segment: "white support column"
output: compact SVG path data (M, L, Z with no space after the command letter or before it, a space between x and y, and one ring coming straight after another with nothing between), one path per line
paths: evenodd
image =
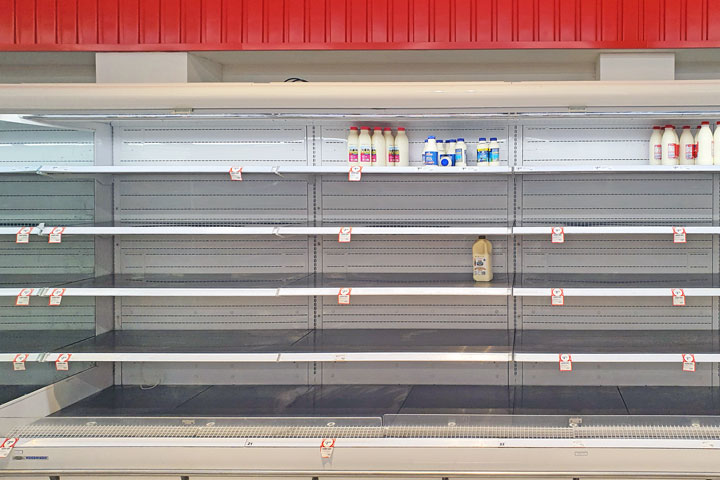
M675 80L675 53L603 53L598 56L596 75L596 80Z
M134 52L130 53L96 53L96 83L179 83L213 81L222 81L222 65L204 58L200 58L186 52Z

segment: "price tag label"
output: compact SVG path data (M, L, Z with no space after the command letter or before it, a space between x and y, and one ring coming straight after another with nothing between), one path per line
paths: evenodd
M341 243L350 243L351 241L351 237L352 227L342 227L339 231L338 238L338 242Z
M338 304L342 305L346 305L350 304L350 302L351 288L342 288L339 290L338 297Z
M551 239L551 243L564 243L564 227L554 227L552 228Z
M694 354L683 354L683 365L682 370L685 372L695 372L696 370L696 364Z
M562 372L568 372L572 371L572 359L570 354L559 354L559 370Z
M560 306L564 305L564 294L563 289L557 288L551 290L551 305L556 306Z
M686 302L685 295L683 289L672 289L673 302L673 306L686 306Z
M16 235L16 243L20 244L23 243L29 243L29 238L30 234L32 231L33 227L23 227L18 230L18 231Z
M229 171L230 177L232 181L242 181L242 167L231 167Z
M321 458L328 459L332 457L333 452L335 443L335 439L323 439L321 443Z
M363 167L359 165L354 165L350 167L348 176L348 180L351 181L359 181L361 180L362 170Z
M12 450L18 442L18 438L4 438L0 443L0 458L5 458L9 456Z
M48 243L57 244L61 243L62 239L62 235L65 230L65 227L53 227L49 235L48 242Z
M686 231L684 227L673 227L673 239L674 243L685 243L687 242L686 237Z
M28 306L30 301L30 297L34 290L34 289L30 288L26 288L21 290L16 299L15 306Z
M65 288L57 288L53 289L49 298L49 306L57 306L61 305L62 297L63 296L65 292Z
M65 353L64 354L60 354L55 362L56 370L59 371L68 371L69 367L69 363L71 356L71 354Z
M24 371L26 370L25 363L27 360L29 356L29 354L16 354L13 360L13 370L16 371Z

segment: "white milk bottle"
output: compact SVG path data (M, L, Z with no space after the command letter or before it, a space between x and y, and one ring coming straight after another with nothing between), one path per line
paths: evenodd
M485 137L480 137L477 146L477 165L483 165L487 163L489 154L487 141Z
M399 126L397 135L395 139L395 161L396 166L405 167L409 166L409 140L406 134L406 129Z
M369 127L361 127L359 137L359 145L360 165L364 167L372 166L371 165L372 141L369 132Z
M499 144L496 137L491 137L489 145L489 151L488 164L495 164L499 163Z
M454 157L456 145L456 139L450 139L445 142L445 153L453 155L453 159Z
M652 134L650 138L649 153L649 165L660 165L662 157L662 127L658 126L654 126Z
M714 159L713 160L714 152L714 140L712 131L710 129L710 122L702 122L701 128L697 136L697 148L696 165L713 165Z
M385 142L385 147L386 151L384 156L387 166L395 166L396 164L393 159L391 155L394 147L394 139L392 133L391 128L385 127L383 131L383 134Z
M713 163L716 165L720 165L720 121L717 121L715 129L713 139L712 149L713 153ZM714 148L715 143L719 144L719 148Z
M386 153L385 140L382 131L381 127L375 127L371 139L372 144L371 161L372 166L386 166L386 162L385 157Z
M661 158L662 165L678 165L679 144L679 140L674 128L672 125L666 125L662 137L662 160Z
M695 143L694 138L691 132L690 126L683 126L682 133L680 137L680 154L679 163L682 165L694 165L694 145Z
M357 165L359 161L359 147L358 142L359 138L358 133L358 127L350 127L350 132L348 136L347 143L347 160L350 165Z
M472 249L473 261L473 279L476 281L491 281L493 277L492 264L492 243L483 236L480 236L473 245Z
M426 150L424 156L424 165L438 165L438 154L439 154L435 137L433 136L429 136L426 142L427 143Z
M436 145L438 153L438 155L441 155L445 153L445 148L444 141L439 139L436 140Z
M455 149L455 165L458 166L464 167L468 164L466 162L467 152L467 148L464 142L464 138L458 138Z
M701 125L698 125L695 132L694 137L694 143L693 156L694 162L697 158L698 152L698 135L701 129Z

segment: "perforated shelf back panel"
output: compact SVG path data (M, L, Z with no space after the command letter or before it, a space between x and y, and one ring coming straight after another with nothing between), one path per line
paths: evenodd
M476 237L463 237L453 236L441 237L429 235L411 236L395 235L397 236L354 236L350 244L337 243L337 238L324 237L322 253L324 271L329 273L350 272L417 272L466 273L472 275L471 251ZM508 237L489 237L493 246L493 271L499 273L507 273L508 255Z
M274 175L253 175L252 181L234 182L224 175L173 175L164 176L136 175L117 177L116 182L116 221L135 225L150 226L175 225L198 226L206 225L225 226L240 226L248 224L306 224L308 220L308 182L303 178L281 177Z
M522 297L522 329L569 330L653 330L657 329L670 330L712 330L715 324L713 309L713 299L709 297L692 297L686 299L687 306L673 308L671 298L654 297L566 297L563 307L551 306L549 297Z
M91 297L68 297L62 299L61 308L48 305L48 297L30 297L30 307L15 307L15 297L0 297L0 330L4 331L13 330L36 330L40 331L55 330L95 330L95 299Z
M615 174L578 174L528 175L522 176L522 225L577 225L582 226L605 225L674 225L713 224L713 178L712 174Z
M306 297L286 297L272 298L232 297L206 298L178 297L157 299L142 297L122 297L120 304L120 312L123 330L176 329L200 330L263 329L305 329L311 326L312 318L309 312L311 300Z
M39 126L6 122L0 122L0 167L8 167L40 165L92 165L94 160L94 136L92 132L57 128L47 128Z
M713 235L689 235L685 244L674 244L672 235L565 235L565 242L561 244L552 244L549 234L543 237L537 236L525 236L522 240L522 268L525 273L567 273L642 274L713 274Z
M116 127L114 141L116 165L142 165L146 164L167 165L279 165L307 165L307 147L306 126L297 122L252 120L243 122L237 121L231 123L213 122L207 124L190 121L173 123L172 125L150 124L146 127Z
M410 226L419 225L442 225L450 223L493 224L508 225L508 177L472 175L463 176L437 175L407 176L380 175L364 178L362 182L351 183L340 177L322 177L322 219L327 222L352 224Z
M0 224L6 226L33 226L43 222L49 225L65 225L82 222L92 223L94 216L94 183L93 179L71 178L44 178L37 176L17 176L8 175L0 177Z
M621 120L598 120L574 119L570 124L567 120L549 119L541 120L525 120L522 129L522 164L528 166L581 164L586 165L640 165L648 163L648 143L653 125L658 124L645 119ZM661 121L663 125L668 121Z
M338 305L337 299L328 297L322 298L322 322L323 328L333 329L338 328L364 328L371 329L416 328L463 329L473 328L484 329L504 329L508 327L507 297L476 297L472 296L432 297L418 297L400 296L389 298L379 297L353 297L350 305Z
M0 239L0 275L5 274L85 274L92 275L94 268L94 242L92 238L64 236L61 244L48 244L47 237L31 236L29 244L16 244L14 235L2 235Z
M118 254L117 273L173 274L178 273L207 274L226 273L279 273L283 274L310 273L310 255L307 238L302 236L285 237L285 238L262 236L184 236L173 237L151 236L118 237L116 250Z

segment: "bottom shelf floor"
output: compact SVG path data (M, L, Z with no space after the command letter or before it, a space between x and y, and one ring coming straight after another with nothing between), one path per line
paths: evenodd
M720 415L720 388L706 387L661 387L611 386L589 387L561 386L530 386L514 387L457 385L453 386L419 385L336 385L314 386L277 386L273 385L215 386L157 386L152 388L136 386L113 386L57 412L54 416L76 417L181 416L295 416L377 416L389 414L497 414L568 415Z

